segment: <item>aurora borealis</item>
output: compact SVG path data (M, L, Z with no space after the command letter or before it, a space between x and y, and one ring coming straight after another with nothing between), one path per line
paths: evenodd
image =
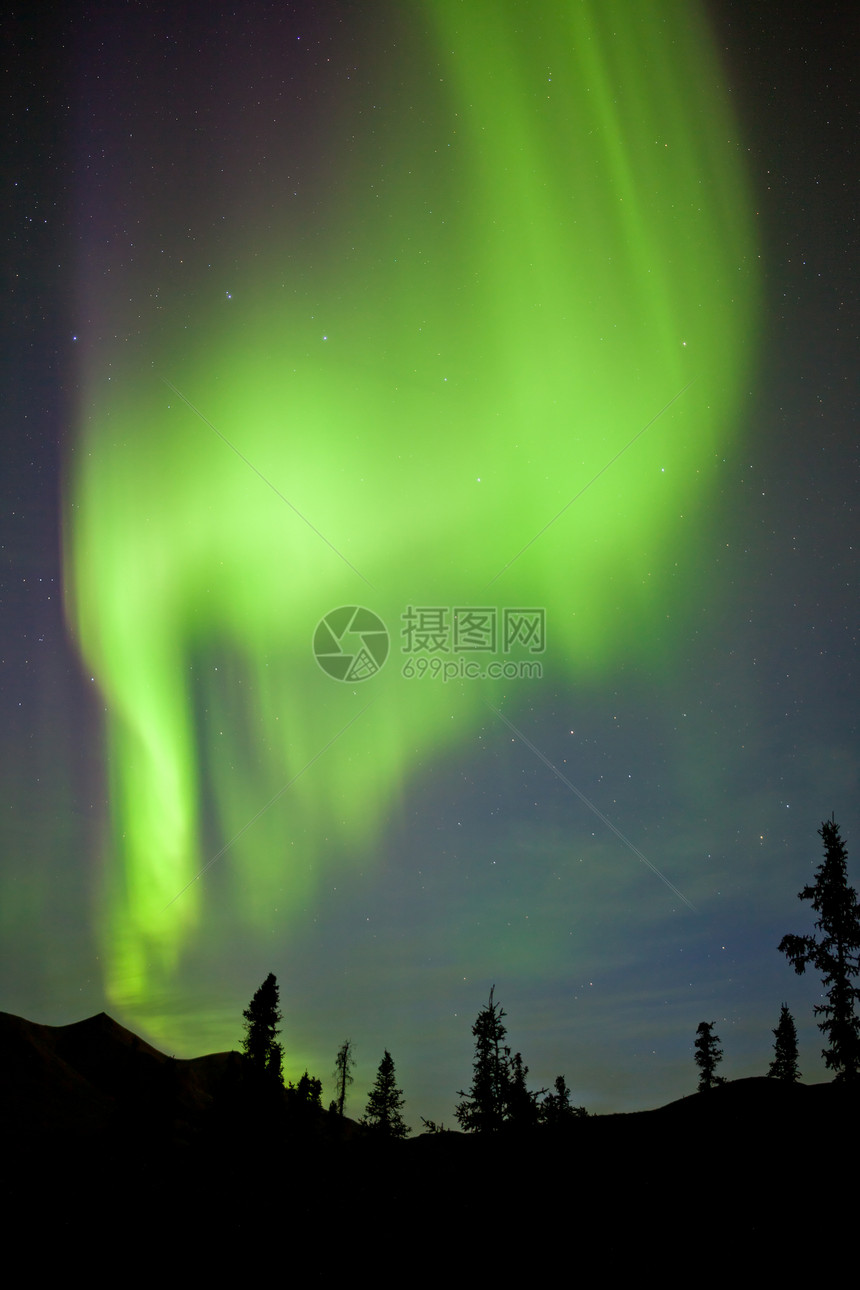
M69 901L87 997L170 1052L235 1045L237 1014L269 970L281 980L287 1073L327 1068L347 1032L373 1071L384 1046L433 1101L412 1111L444 1118L451 1074L469 1047L468 1025L495 980L513 1038L541 1084L564 1069L582 1099L612 1110L651 1096L635 1087L684 1087L673 1063L702 1016L716 1014L726 1056L767 1049L782 997L802 998L769 946L772 902L788 911L816 853L819 818L835 809L853 857L848 727L783 738L776 713L800 720L783 655L799 629L807 676L847 724L852 719L811 632L844 648L841 609L792 627L796 590L773 597L787 555L761 534L759 477L786 467L779 515L844 548L834 512L818 530L794 495L800 439L755 424L774 362L774 293L760 216L768 171L718 37L727 15L688 4L556 4L535 18L529 5L442 0L425 6L365 5L95 8L69 35L67 153L68 384L57 487L62 549L63 663L52 676L62 720L37 722L38 764L51 764L45 874L24 894L13 868L6 908L24 922ZM321 670L311 649L321 619L340 606L366 606L388 626L391 647L379 674L343 685ZM460 630L471 659L539 660L541 672L518 680L404 675L407 613L438 632ZM505 653L505 613L545 613L545 647L536 655L523 636ZM38 817L27 758L9 776L12 816ZM774 978L772 1012L748 1005L751 960ZM73 971L54 945L40 979ZM603 1026L616 1029L611 1056L593 1056ZM449 636L424 658L455 656ZM500 628L491 651L480 633L490 620ZM73 883L59 862L71 837Z
M517 604L546 606L558 674L577 676L618 664L624 628L637 627L637 656L664 595L660 570L700 500L699 475L732 429L755 321L755 254L737 157L719 138L732 129L715 85L690 75L709 55L688 22L676 22L667 41L649 6L631 6L622 31L608 30L597 6L563 7L520 41L521 6L431 5L435 22L416 37L443 88L379 86L389 114L435 115L434 139L456 158L424 162L425 128L378 139L374 118L344 111L350 144L326 153L320 212L278 232L279 208L252 250L266 265L263 283L245 259L250 220L235 233L235 289L216 299L205 236L191 266L190 304L133 335L134 367L101 346L86 362L81 441L69 486L71 618L108 703L112 794L105 936L111 998L143 1015L190 948L206 907L207 885L192 882L212 853L238 834L285 783L296 780L289 800L230 847L233 915L267 925L276 892L289 915L313 897L319 875L376 843L390 804L419 758L440 754L483 720L484 687L466 682L442 709L431 683L406 685L393 665L370 694L334 690L312 668L307 645L314 622L361 591L395 625L400 605L482 605L487 582L668 403L664 418L492 589ZM294 122L288 119L259 141L274 168L295 166ZM328 221L325 253L290 291L294 262L306 263L308 233ZM155 135L155 219L175 144ZM337 739L313 774L302 770L369 703L351 738ZM131 301L151 287L130 266ZM226 653L231 676L225 687L215 659ZM204 415L236 451L205 433ZM224 199L217 181L206 200L220 210ZM286 495L316 531L283 508Z

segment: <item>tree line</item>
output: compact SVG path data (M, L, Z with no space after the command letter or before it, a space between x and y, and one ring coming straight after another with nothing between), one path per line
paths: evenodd
M838 1082L860 1078L860 1019L855 1012L860 990L853 982L860 972L860 903L847 878L847 852L838 826L833 818L818 829L826 853L813 882L797 894L818 913L813 934L784 936L778 948L800 975L810 966L821 974L826 1002L815 1006L819 1027L830 1043L821 1053ZM526 1082L528 1071L519 1052L513 1053L506 1041L505 1012L494 998L494 988L472 1027L475 1049L470 1088L459 1091L455 1117L464 1132L493 1133L505 1128L528 1130L544 1125L557 1127L587 1115L585 1108L573 1105L564 1075L557 1076L553 1091L529 1089ZM278 1038L281 1019L277 979L270 973L243 1014L246 1023L242 1050L247 1060L268 1080L283 1086L283 1047ZM385 1049L360 1122L381 1137L403 1139L410 1131L403 1118L404 1096L397 1083L394 1061ZM787 1005L783 1002L775 1034L774 1055L767 1075L793 1084L800 1078L796 1026ZM699 1022L694 1047L699 1092L707 1092L726 1081L716 1072L723 1055L713 1022ZM342 1116L355 1062L352 1040L346 1039L338 1051L335 1062L336 1095L329 1110ZM302 1103L322 1109L322 1081L305 1071L296 1085L288 1084L288 1092ZM422 1120L428 1131L439 1131L432 1121Z
M808 901L819 916L814 923L815 933L803 935L789 934L783 937L778 948L800 975L810 966L821 974L826 1002L813 1007L815 1015L820 1017L819 1027L830 1043L821 1051L826 1065L838 1083L860 1079L860 1023L855 1006L860 996L860 988L853 982L860 972L860 904L855 890L848 884L846 848L836 821L824 821L818 832L824 844L825 855L815 874L815 880L797 893L800 901ZM767 1075L794 1083L800 1078L795 1022L787 1006L783 1002L775 1035L774 1056ZM697 1031L695 1061L700 1070L699 1091L707 1091L725 1081L715 1071L723 1055L712 1023L700 1022Z
M278 1038L282 1019L277 978L270 973L243 1012L245 1027L242 1049L245 1059L271 1084L283 1086L283 1047ZM383 1136L396 1139L407 1136L410 1131L402 1116L404 1097L396 1082L394 1064L390 1053L385 1050L361 1123ZM335 1061L336 1098L330 1104L329 1111L343 1116L348 1086L353 1083L352 1069L356 1065L352 1040L348 1039L339 1048ZM295 1086L291 1081L286 1090L301 1104L322 1110L322 1082L306 1070Z

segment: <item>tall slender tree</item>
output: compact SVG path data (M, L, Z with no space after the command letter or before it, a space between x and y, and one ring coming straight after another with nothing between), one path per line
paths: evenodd
M697 1028L697 1037L695 1041L695 1061L700 1071L698 1091L708 1091L718 1085L725 1083L724 1078L716 1074L716 1066L722 1059L723 1053L719 1045L719 1037L713 1034L714 1023L700 1022Z
M472 1087L468 1092L460 1091L458 1095L463 1099L456 1108L455 1116L465 1131L494 1132L500 1129L506 1114L510 1081L510 1049L504 1045L506 1030L502 1018L506 1015L500 1005L495 1003L493 985L487 1006L482 1008L472 1028L472 1033L476 1040Z
M386 1050L380 1063L374 1085L370 1092L362 1123L375 1130L381 1136L398 1139L406 1137L410 1131L402 1116L404 1097L396 1082L394 1064L390 1053Z
M246 1024L243 1046L243 1053L256 1069L282 1084L283 1047L277 1038L282 1017L279 1005L279 990L276 978L271 972L254 995L248 1008L242 1011Z
M774 1056L768 1071L768 1076L787 1082L797 1082L799 1078L797 1036L795 1024L787 1005L782 1003L778 1025L773 1031L775 1037Z
M355 1065L354 1051L351 1039L347 1039L341 1046L336 1057L335 1075L337 1092L336 1105L337 1112L340 1116L344 1115L345 1100L348 1086L353 1083L352 1071Z
M860 1022L855 1009L860 990L853 982L860 972L860 904L855 890L847 884L847 852L835 819L831 818L817 830L824 843L825 857L816 872L814 883L803 888L798 899L810 901L819 916L815 923L818 935L785 935L779 946L799 975L811 964L821 975L828 1002L814 1007L815 1014L821 1017L819 1027L829 1040L829 1046L821 1051L827 1067L835 1071L837 1080L856 1080L860 1075Z

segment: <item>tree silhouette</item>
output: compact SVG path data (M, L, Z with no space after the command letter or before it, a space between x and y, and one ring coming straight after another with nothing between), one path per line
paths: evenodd
M468 1093L460 1090L458 1094L463 1099L456 1108L455 1115L462 1128L467 1131L494 1132L501 1128L506 1113L510 1080L510 1049L503 1044L507 1031L501 1019L506 1015L500 1005L493 1002L494 986L492 986L487 1006L482 1008L472 1028L472 1033L476 1040L472 1087Z
M383 1058L380 1063L375 1082L370 1092L362 1123L372 1128L382 1136L398 1139L406 1137L410 1130L403 1120L401 1112L404 1102L403 1094L396 1084L394 1063L389 1052L385 1050Z
M355 1065L352 1042L347 1038L337 1053L335 1073L337 1092L336 1107L338 1115L343 1116L347 1089L353 1082L352 1070Z
M300 1078L294 1091L299 1102L304 1103L321 1110L322 1106L321 1096L322 1092L322 1084L319 1078L309 1076L307 1069Z
M549 1126L557 1127L577 1118L587 1118L587 1112L584 1107L571 1105L570 1094L564 1075L558 1075L554 1083L555 1091L546 1095L540 1109L542 1122Z
M279 1024L282 1018L279 1006L279 990L275 975L270 973L264 982L255 993L248 1008L243 1011L246 1024L245 1034L242 1047L245 1056L257 1070L282 1084L283 1047L277 1039Z
M722 1059L723 1053L719 1045L719 1037L712 1033L714 1023L700 1022L697 1028L697 1037L694 1045L696 1050L695 1061L700 1070L698 1092L707 1091L716 1086L725 1083L724 1077L716 1075L716 1066Z
M526 1084L528 1069L524 1064L520 1053L516 1053L509 1065L505 1118L518 1129L527 1130L535 1128L540 1119L540 1110L539 1099L547 1092L546 1088L536 1092L529 1091Z
M827 1003L815 1006L814 1013L824 1018L817 1024L830 1041L830 1047L821 1051L827 1067L835 1071L837 1080L855 1080L860 1074L860 1022L854 1009L860 990L851 982L860 970L860 905L855 891L847 882L847 852L835 819L823 822L818 832L824 843L825 857L816 872L814 884L805 886L799 894L800 900L809 900L819 917L814 924L820 935L785 935L779 946L799 975L804 973L807 965L812 965L821 975L827 998Z
M443 1124L437 1124L435 1121L420 1117L423 1125L424 1125L424 1131L428 1134L438 1134L445 1133L446 1131Z
M768 1071L768 1076L787 1082L797 1082L799 1078L797 1038L795 1023L787 1005L782 1003L778 1026L772 1031L775 1037L774 1056Z

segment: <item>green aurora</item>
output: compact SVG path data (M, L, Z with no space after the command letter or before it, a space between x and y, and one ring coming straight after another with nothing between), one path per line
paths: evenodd
M448 683L403 679L399 635L406 606L545 606L546 670L560 684L601 679L631 655L660 667L657 623L683 595L684 556L706 507L711 465L736 428L739 397L754 356L758 260L738 141L708 33L695 5L572 3L533 7L496 0L434 0L411 18L426 74L412 85L386 64L378 119L350 121L326 159L328 208L312 222L247 203L226 286L207 269L230 239L198 248L181 309L151 309L132 338L117 286L96 301L118 338L85 354L78 436L67 470L65 551L69 619L87 667L104 694L110 808L97 909L109 999L164 1044L177 1039L160 1001L188 964L236 925L265 930L307 917L322 879L344 865L366 866L375 842L415 779L488 719L487 700L513 715L542 688L536 680ZM389 625L393 646L383 671L365 683L338 684L316 667L310 647L318 621L337 605L367 605Z

